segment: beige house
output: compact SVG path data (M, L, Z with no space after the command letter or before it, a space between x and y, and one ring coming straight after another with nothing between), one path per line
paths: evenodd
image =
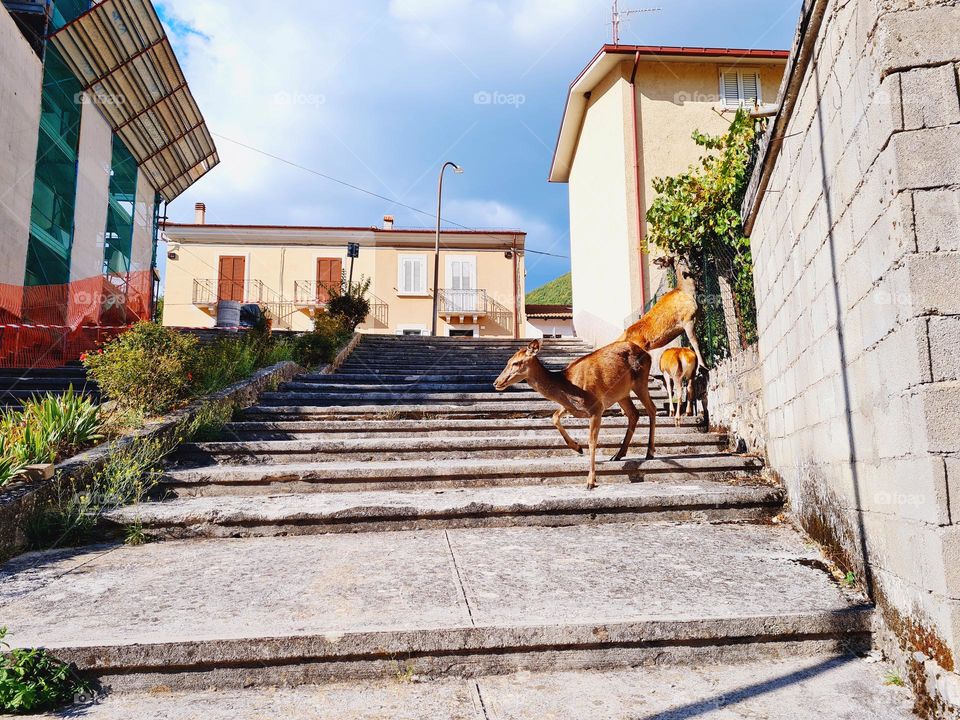
M551 182L569 184L570 226L574 321L579 336L598 344L615 339L640 313L662 282L662 274L639 249L646 232L646 212L655 197L652 178L677 174L699 159L701 149L690 139L693 130L721 133L728 125L734 110L742 105L763 105L775 102L788 55L787 51L605 45L570 86L549 178Z
M391 216L385 216L383 227L303 227L214 225L205 223L205 206L198 204L195 224L168 224L163 228L168 244L163 324L184 327L214 327L220 299L266 305L278 329L308 330L327 299L325 287L339 280L343 271L349 272L348 244L359 244L359 255L354 262L353 279L371 278L371 312L360 331L384 334L429 334L431 330L435 231L394 228ZM446 336L483 336L516 337L524 322L524 232L514 231L443 230L441 237L437 333Z

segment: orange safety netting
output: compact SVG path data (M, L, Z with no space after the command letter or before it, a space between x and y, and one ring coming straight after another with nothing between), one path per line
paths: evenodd
M116 335L130 325L150 318L153 277L152 271L140 271L122 275L105 275L74 281L68 284L25 287L0 283L0 367L58 367L78 358Z

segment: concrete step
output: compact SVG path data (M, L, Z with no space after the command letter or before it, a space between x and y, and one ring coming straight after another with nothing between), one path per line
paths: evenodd
M340 384L375 385L382 383L433 383L449 385L472 384L482 384L488 387L497 379L499 373L473 374L468 373L452 374L444 372L437 374L420 371L410 373L397 373L393 374L372 372L354 373L339 372L334 374L325 375L319 374L309 374L298 376L295 381L323 386Z
M619 522L683 521L766 522L781 511L784 497L781 489L764 486L734 486L712 482L675 484L654 482L629 485L608 485L589 491L581 487L532 487L466 488L441 491L384 491L300 494L273 496L187 498L126 507L110 512L102 519L103 533L123 537L123 529L139 523L152 539L250 537L466 527L557 526Z
M15 631L8 639L17 647L44 647L118 690L163 686L169 689L298 684L359 677L395 678L408 671L419 676L474 676L492 672L624 668L641 664L706 666L717 663L820 655L869 648L872 608L859 598L843 593L799 534L782 525L653 523L415 531L151 543L140 546L104 546L24 555L0 569L0 617Z
M317 462L274 465L219 465L207 467L167 470L160 483L161 493L184 497L376 490L543 485L585 484L588 472L588 460L571 452L570 456L538 459L455 459L358 462ZM670 481L716 481L754 476L763 466L757 458L722 454L706 454L698 456L665 455L650 460L628 459L619 462L597 462L598 482L606 484L636 482L655 477Z
M509 435L470 436L457 438L428 436L409 438L380 438L256 440L185 443L178 448L174 461L177 466L220 464L243 465L357 460L370 461L416 459L529 458L567 456L573 453L555 430L551 435L520 437ZM657 438L657 448L672 455L715 453L725 450L730 442L726 435L702 433L670 433ZM605 457L612 455L622 442L624 435L624 431L602 433L598 447ZM644 454L647 432L635 434L632 444L632 454ZM583 431L573 437L585 447L589 440Z
M166 720L236 720L240 718L283 718L287 720L315 720L319 717L345 720L527 720L531 718L602 718L606 720L681 720L692 717L707 720L816 720L825 716L819 709L830 708L830 718L856 718L860 720L914 720L912 693L884 681L893 668L884 662L867 662L852 654L830 654L693 667L663 666L608 670L528 672L426 681L416 675L416 662L398 662L396 676L385 680L349 681L291 688L207 689L190 692L178 691L117 693L81 710L86 720L123 720L149 716Z
M11 377L19 378L23 379L28 378L48 378L81 381L86 379L86 371L82 368L66 367L64 368L0 368L0 377L6 378Z
M459 383L442 383L415 381L407 382L372 380L365 382L330 382L322 383L297 381L281 384L278 391L286 393L325 394L363 394L378 392L397 395L411 392L455 394L460 393L492 393L493 382ZM513 394L520 393L531 394L530 388L523 383L508 388L505 392Z
M503 369L504 364L487 366L482 368L458 368L442 366L424 365L387 368L373 364L365 365L343 366L338 372L323 377L337 378L359 376L363 378L380 378L417 376L438 374L453 379L467 376L472 377L490 378L491 382L497 378ZM562 370L565 365L548 365L548 370Z
M242 421L229 423L223 431L224 440L251 439L307 439L321 435L355 438L396 437L473 437L477 434L491 434L510 433L513 437L532 436L547 438L555 436L557 432L548 416L522 418L422 419L367 419L360 422L349 419L338 420ZM658 418L657 437L673 433L689 433L699 429L699 419L683 416L679 427L667 418ZM627 422L624 416L611 415L603 420L602 432L625 429ZM588 426L587 419L565 418L564 425L571 431L583 432ZM636 432L644 432L648 425L646 416L641 416Z
M82 377L74 379L46 378L37 378L29 377L25 378L9 376L0 376L0 391L24 389L46 392L64 393L72 387L78 392L86 388L89 393L97 390L96 384Z
M529 406L544 405L557 409L557 403L532 390L522 390L509 393L493 391L487 392L461 392L457 390L428 392L408 391L389 392L369 390L365 391L327 391L309 392L297 389L292 391L267 392L260 395L259 403L263 405L285 405L289 404L304 405L377 405L401 401L406 404L455 403L482 403L486 404L523 402ZM651 391L650 395L654 402L667 400L667 393Z
M411 403L409 398L404 398L405 402L386 405L366 404L343 405L321 404L294 404L300 399L295 397L288 400L274 399L275 404L266 403L261 396L261 404L246 409L240 414L246 420L289 420L313 418L335 418L350 417L363 420L412 418L427 419L432 417L443 418L491 418L550 417L558 407L555 403L532 400L517 401L506 395L503 400L495 402L476 402L464 401L459 404L448 399L444 402L436 401L430 404ZM614 417L621 414L619 406L607 410L607 416ZM662 411L660 423L673 422ZM639 407L638 400L633 403Z

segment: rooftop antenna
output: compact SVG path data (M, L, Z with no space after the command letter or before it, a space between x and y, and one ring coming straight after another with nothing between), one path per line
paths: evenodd
M613 0L612 7L612 22L613 44L620 45L620 25L622 21L628 19L633 15L645 13L659 12L662 8L650 8L634 9L621 11L619 8L619 0Z

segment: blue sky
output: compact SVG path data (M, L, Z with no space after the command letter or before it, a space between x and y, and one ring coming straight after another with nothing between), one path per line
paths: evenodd
M443 217L476 228L518 228L528 232L528 248L563 256L568 254L567 186L545 182L569 83L610 36L609 0L368 0L352 3L330 0L304 0L294 5L220 0L157 0L158 7L171 35L188 79L217 142L223 163L169 207L172 220L191 221L195 201L208 204L208 222L370 226L392 213L402 227L430 227L431 217L350 189L237 144L242 143L430 213L435 206L436 173L446 159L465 166L465 174L447 177ZM789 49L802 0L662 0L658 3L622 3L622 8L660 6L662 11L636 16L621 29L622 43ZM527 288L531 289L570 269L568 259L529 254Z

